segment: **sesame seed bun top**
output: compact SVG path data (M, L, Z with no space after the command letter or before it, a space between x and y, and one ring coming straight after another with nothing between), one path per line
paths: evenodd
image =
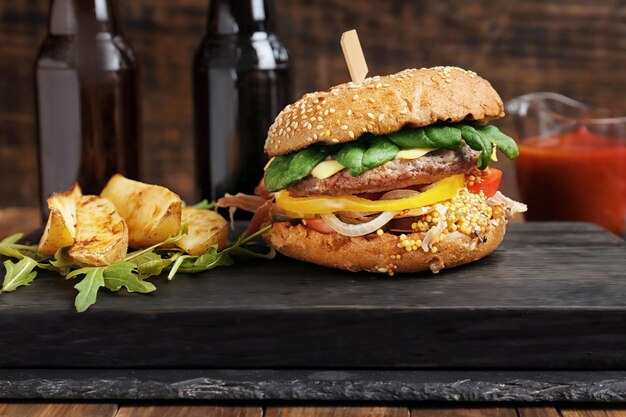
M338 85L327 91L306 94L299 100L282 110L269 130L264 151L270 156L281 155L305 148L314 143L336 144L353 141L367 132L376 135L392 133L406 126L417 127L427 126L439 122L453 123L468 120L485 122L504 116L502 100L490 83L473 72L455 67L435 67L418 69L408 69L392 75L366 78L362 84L346 83Z

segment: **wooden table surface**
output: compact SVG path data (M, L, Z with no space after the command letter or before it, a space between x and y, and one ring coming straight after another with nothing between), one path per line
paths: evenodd
M398 405L390 406L368 405L340 405L336 406L318 405L268 405L256 404L234 405L136 405L64 403L0 403L0 417L264 417L443 417L626 417L626 407L622 408L603 406L586 407L552 406L484 406L475 407L470 405L456 406L440 406Z
M600 405L560 404L556 406L549 404L541 404L509 405L501 403L497 404L420 404L383 404L361 403L357 404L291 403L272 404L268 403L232 403L208 404L170 403L157 405L142 403L138 404L88 403L2 402L0 406L0 417L210 417L392 417L569 417L626 417L626 406L604 404ZM27 231L38 225L38 211L33 209L0 210L0 238L18 231Z

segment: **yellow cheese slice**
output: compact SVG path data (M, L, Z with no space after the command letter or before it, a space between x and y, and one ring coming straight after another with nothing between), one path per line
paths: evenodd
M400 151L396 154L395 159L416 159L421 157L437 149L435 148L416 148L414 149L409 149Z
M311 175L316 178L320 179L324 179L329 177L346 168L336 160L325 160L320 163L312 170Z

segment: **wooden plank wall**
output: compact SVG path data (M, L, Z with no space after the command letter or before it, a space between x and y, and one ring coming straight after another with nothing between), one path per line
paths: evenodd
M505 100L526 92L542 90L558 91L584 101L626 114L626 0L502 0L498 1L426 0L349 1L341 0L276 0L280 38L290 51L294 68L294 97L347 80L348 76L338 42L340 32L357 27L370 67L370 74L387 74L410 66L456 65L475 70L490 80ZM193 197L192 168L192 139L191 66L193 53L204 33L208 0L134 0L121 2L128 34L142 65L143 132L145 161L144 178L171 187L188 199ZM36 160L34 140L32 65L37 48L46 31L47 0L0 1L0 207L37 205ZM513 176L509 174L505 189L515 194Z

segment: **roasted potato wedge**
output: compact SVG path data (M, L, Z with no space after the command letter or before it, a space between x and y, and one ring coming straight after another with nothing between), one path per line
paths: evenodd
M190 255L199 256L207 252L213 244L217 244L220 251L227 243L227 222L221 215L214 211L190 207L186 207L182 209L182 223L188 223L188 233L176 242L176 246L183 250Z
M129 246L136 249L148 247L163 241L169 237L178 234L181 226L181 219L182 201L178 195L164 187L156 185L151 185L128 179L117 173L109 181L101 193L101 197L108 199L113 203L127 224L129 233Z
M111 201L97 196L83 196L78 199L76 207L76 215L77 221L75 242L68 254L76 261L86 265L99 266L109 265L123 260L127 253L129 237L126 223Z
M76 230L75 228L76 220L76 200L82 196L81 190L78 184L74 184L72 188L66 191L54 193L48 197L47 202L50 213L42 236L39 243L38 250L42 255L52 256L61 248L71 246L74 242Z

